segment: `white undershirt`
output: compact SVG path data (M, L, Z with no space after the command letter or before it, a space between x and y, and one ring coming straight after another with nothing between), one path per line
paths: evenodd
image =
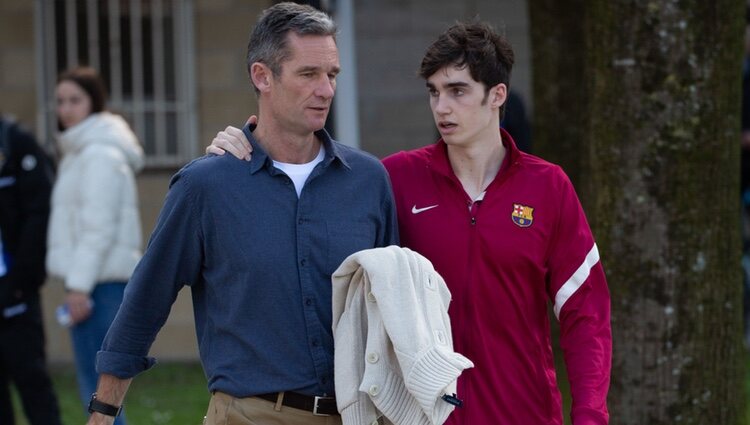
M325 154L325 149L321 146L317 156L312 161L302 164L295 164L273 161L274 166L284 172L293 182L298 198L307 179L317 164L324 160Z
M476 199L474 199L468 206L470 212L473 206L476 202L483 201L484 196L485 196L486 191L487 190L483 191L478 195Z

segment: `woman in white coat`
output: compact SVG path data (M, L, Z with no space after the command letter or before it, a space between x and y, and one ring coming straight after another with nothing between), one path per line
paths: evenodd
M59 146L62 155L58 170L58 177L53 189L48 237L47 267L49 274L62 280L66 290L65 304L69 311L71 322L70 330L76 363L80 395L85 407L96 388L98 376L95 370L96 354L122 300L125 285L141 255L141 230L134 174L143 167L143 152L136 137L124 119L105 110L106 93L102 79L93 69L80 67L60 75L56 88L57 116L60 129ZM123 425L125 421L120 415L114 424Z

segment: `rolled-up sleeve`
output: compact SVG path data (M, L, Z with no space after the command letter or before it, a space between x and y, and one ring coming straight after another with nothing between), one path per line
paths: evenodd
M122 379L130 378L154 365L155 359L148 356L148 352L157 334L165 322L179 290L185 285L192 285L200 281L203 261L203 235L199 210L200 200L199 191L192 185L186 168L175 175L170 185L170 189L145 253L127 285L123 302L97 356L97 372L112 375Z

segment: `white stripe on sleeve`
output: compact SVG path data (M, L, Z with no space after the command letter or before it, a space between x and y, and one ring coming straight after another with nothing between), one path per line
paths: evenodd
M565 282L555 295L554 314L559 319L560 311L569 298L574 294L587 279L593 266L597 264L599 260L599 255L597 246L594 244L582 263L569 279Z

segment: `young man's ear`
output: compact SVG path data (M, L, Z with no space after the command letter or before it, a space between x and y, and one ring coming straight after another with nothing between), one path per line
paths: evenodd
M492 107L498 108L502 106L506 102L508 95L508 90L506 84L500 83L490 89L489 97L490 101Z
M272 72L268 66L260 62L256 62L251 65L250 72L251 77L252 81L255 86L261 93L266 92L270 89L271 84Z

